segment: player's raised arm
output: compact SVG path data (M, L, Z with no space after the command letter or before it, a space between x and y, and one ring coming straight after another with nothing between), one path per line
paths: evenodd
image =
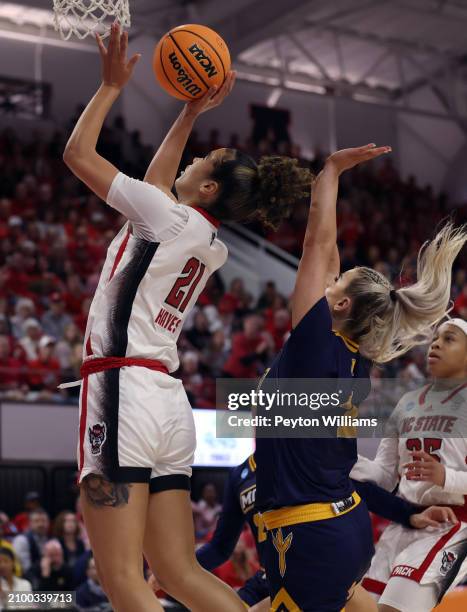
M119 25L115 23L112 26L109 44L107 50L98 34L96 36L102 63L102 84L95 95L84 110L71 135L66 146L63 157L64 161L71 171L102 199L106 200L112 182L118 172L116 167L96 152L96 145L104 122L113 104L130 78L134 67L141 55L137 54L127 61L127 54L128 36L126 32L121 33Z
M215 86L208 90L204 96L186 104L157 151L147 170L144 180L162 190L175 200L171 192L177 173L184 149L196 119L200 114L221 104L233 88L235 80L235 73L231 70L227 75L219 91Z
M336 207L339 177L341 173L365 161L370 160L390 151L390 147L376 147L373 143L363 147L353 148L342 150L335 153L328 158L323 169L318 176L313 187L312 198L301 258L295 285L292 307L292 324L295 328L302 318L319 299L324 296L330 268L337 269L339 260L335 258L336 250L337 231L336 220ZM332 264L333 257L336 263Z

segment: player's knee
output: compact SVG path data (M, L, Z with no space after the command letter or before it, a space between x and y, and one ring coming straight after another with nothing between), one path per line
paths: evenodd
M170 562L162 566L155 574L162 590L166 591L175 597L183 593L191 582L192 575L196 570L195 564L187 562L185 563L180 563L178 559L177 562Z
M128 585L137 584L144 580L142 572L139 568L128 566L120 566L116 567L108 567L104 569L102 568L99 578L106 593L110 598L117 596L122 589L128 590Z

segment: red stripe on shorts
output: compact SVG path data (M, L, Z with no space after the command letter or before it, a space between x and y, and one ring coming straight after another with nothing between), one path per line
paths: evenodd
M81 406L80 425L79 429L80 441L80 446L79 467L80 473L83 468L84 460L84 438L86 430L87 412L87 405L88 383L88 377L84 377L83 382L81 401Z
M376 594L381 595L386 587L386 583L371 578L365 577L362 582L362 586L368 591Z
M122 258L128 242L130 235L130 230L128 229L127 233L120 246L117 253L116 258L113 265L109 279L109 283L112 278Z
M408 576L400 576L414 581L419 583L437 554L458 531L461 527L461 522L459 522L450 529L447 533L442 536L430 550L421 565L417 568ZM397 568L402 566L396 566L392 571L391 576L397 576L399 575L394 573Z

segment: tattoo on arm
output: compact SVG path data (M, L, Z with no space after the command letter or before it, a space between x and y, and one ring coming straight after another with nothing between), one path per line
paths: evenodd
M125 483L114 483L110 481L103 475L90 474L84 478L81 485L85 492L88 501L95 507L119 507L128 504L131 484Z

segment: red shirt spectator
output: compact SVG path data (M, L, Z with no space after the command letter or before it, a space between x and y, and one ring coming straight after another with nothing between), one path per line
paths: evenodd
M467 285L465 285L462 291L459 295L455 301L454 305L454 309L458 316L467 321Z
M264 333L262 330L264 323L262 318L257 315L250 315L244 320L243 327L243 331L233 335L232 351L224 366L225 373L236 378L253 378L257 375L262 363L262 358L266 356L272 348L273 342L269 335Z
M271 318L267 325L267 329L271 334L274 341L275 351L278 352L283 347L286 337L291 329L291 320L289 310L282 308L271 312Z
M245 545L241 538L239 539L232 555L231 559L213 571L213 573L230 586L235 589L241 588L247 580L259 570L259 564L254 560L250 559Z
M6 336L0 336L0 389L5 390L18 387L22 380L22 369L23 365L21 361L11 355L11 344L10 339Z
M60 365L58 361L53 355L56 340L48 336L43 336L39 342L39 354L38 359L34 360L28 362L28 380L30 387L34 390L41 390L45 388L52 388L57 387L60 369Z

